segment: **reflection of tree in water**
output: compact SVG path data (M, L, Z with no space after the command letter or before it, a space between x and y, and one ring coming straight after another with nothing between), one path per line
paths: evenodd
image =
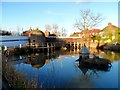
M113 62L116 61L118 61L120 58L120 52L116 52L105 50L107 51L100 51L100 55L108 59Z
M93 54L99 55L108 59L113 62L116 61L118 61L120 58L120 52L116 52L107 50L102 51L98 49L90 49L91 54L95 53Z

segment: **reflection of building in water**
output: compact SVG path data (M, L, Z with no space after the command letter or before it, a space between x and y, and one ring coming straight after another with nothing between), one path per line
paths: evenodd
M26 56L26 58L25 63L33 65L32 66L32 67L37 68L38 68L42 67L45 63L48 64L49 63L51 58L54 58L59 57L59 54L53 53L48 54L50 55L45 54L47 55L43 54L33 54Z
M45 64L46 60L46 57L43 55L39 55L33 54L26 57L26 62L25 63L33 65L31 66L35 68L40 68L41 67Z

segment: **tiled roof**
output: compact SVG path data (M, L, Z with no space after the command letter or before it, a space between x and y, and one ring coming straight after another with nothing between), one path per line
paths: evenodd
M99 33L100 31L100 29L91 29L90 31L92 32Z
M71 38L71 36L74 37L78 37L80 33L80 35L81 35L85 33L85 34L98 33L100 32L100 29L92 29L90 30L85 30L81 32L77 32L70 35Z
M41 35L45 36L43 32L37 28L38 29L33 30L35 29L32 30L31 27L29 31L22 32L24 33L24 35L34 34L35 35Z

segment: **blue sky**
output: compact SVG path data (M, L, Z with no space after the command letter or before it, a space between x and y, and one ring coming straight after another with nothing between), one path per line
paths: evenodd
M37 27L43 31L45 31L45 25L50 24L50 25L55 24L59 24L57 25L61 28L64 27L68 32L68 34L70 34L78 30L75 29L74 26L76 19L78 19L80 16L80 10L89 9L91 9L93 12L102 14L105 19L97 28L102 29L109 23L107 22L111 22L115 25L118 26L118 3L116 2L88 2L90 3L84 2L86 3L81 2L77 3L79 2L2 2L2 28L6 30L17 31L17 28L20 27L20 28L23 27L23 31L30 29L28 28L30 27L35 28Z

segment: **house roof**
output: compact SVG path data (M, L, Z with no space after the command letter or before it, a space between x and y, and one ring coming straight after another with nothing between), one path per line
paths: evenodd
M100 31L100 29L92 29L90 30L86 30L82 31L86 33L85 34L95 33L99 33Z
M84 45L80 51L79 50L79 54L89 54L90 53L88 49L85 44Z
M25 36L26 35L30 35L28 34L35 35L40 35L45 36L45 35L42 31L37 28L35 29L31 29L31 28L27 31L23 32Z
M111 24L113 23L108 23L108 26L107 26L100 31L103 31L108 29L111 30L109 29L114 30L120 29L120 28L114 25Z
M81 35L85 33L85 34L98 33L102 30L99 29L93 29L89 30L84 30L80 32L76 32L70 35L70 37L79 37L79 35Z
M100 31L100 29L91 29L90 31L94 33L99 33Z
M30 31L31 34L40 35L41 35L45 36L43 32L41 30L37 29Z

